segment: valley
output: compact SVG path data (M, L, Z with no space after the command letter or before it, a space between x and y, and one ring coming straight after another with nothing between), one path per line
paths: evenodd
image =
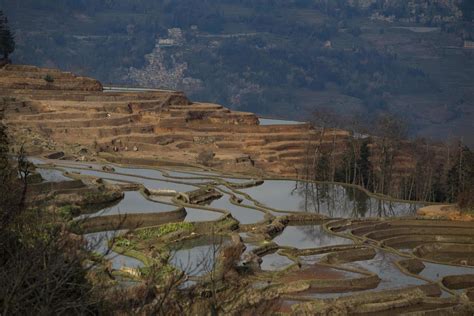
M403 200L354 183L315 180L310 172L331 170L317 168L315 153L329 147L333 164L343 164L345 150L364 137L342 129L322 129L307 123L262 119L252 113L232 111L220 105L190 101L183 93L169 90L106 91L99 81L56 70L22 65L8 65L0 69L1 113L10 138L12 156L26 150L29 170L26 183L28 204L31 208L40 207L52 216L60 216L68 238L86 246L90 255L84 262L91 266L91 279L108 283L106 293L112 301L129 302L135 312L164 311L174 313L203 314L216 307L222 313L234 315L255 313L311 315L332 313L365 315L411 313L469 315L474 312L474 224L472 220L454 221L418 213L419 208L436 203L420 199ZM401 141L393 157L391 180L401 187L403 177L417 169L409 141ZM370 161L377 168L384 168L378 162L387 144L369 136L366 141L373 155ZM434 145L435 159L444 159L445 150ZM197 299L188 305L184 297L193 296Z

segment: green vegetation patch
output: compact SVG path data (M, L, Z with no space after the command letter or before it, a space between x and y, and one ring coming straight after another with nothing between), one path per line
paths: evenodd
M62 218L66 220L70 220L74 217L79 215L80 213L81 212L79 207L75 205L66 205L58 208L57 212Z
M141 229L134 232L135 237L141 240L147 240L161 237L168 234L175 232L179 230L186 230L190 231L190 230L194 229L194 225L192 223L184 222L177 223L171 223L159 226L159 227Z

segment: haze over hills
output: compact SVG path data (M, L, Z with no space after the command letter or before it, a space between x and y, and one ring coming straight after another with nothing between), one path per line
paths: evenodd
M380 0L358 1L241 1L219 0L200 2L187 0L154 2L122 0L98 1L0 0L0 7L9 17L16 34L17 48L12 57L14 62L59 68L94 77L108 84L162 87L183 90L193 99L223 104L233 109L255 112L262 115L307 120L308 113L316 109L330 108L344 115L356 112L363 117L375 117L378 113L387 111L400 115L409 123L412 135L426 136L441 139L460 137L470 145L474 145L474 88L473 3L467 0L421 1L386 1Z

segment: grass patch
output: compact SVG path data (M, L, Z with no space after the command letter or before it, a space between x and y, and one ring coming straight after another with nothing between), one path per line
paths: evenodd
M80 213L80 208L74 205L66 205L58 208L57 212L62 218L66 220L70 220L74 217L79 215Z
M175 232L179 230L191 230L195 227L192 223L186 222L181 222L177 223L171 223L167 224L154 228L147 228L138 230L134 232L135 237L141 240L147 240L161 237L170 233Z

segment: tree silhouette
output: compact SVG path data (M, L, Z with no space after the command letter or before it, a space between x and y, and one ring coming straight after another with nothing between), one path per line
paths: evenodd
M4 59L8 59L9 55L15 50L15 44L14 35L12 31L10 30L7 17L4 15L2 11L0 11L0 50L3 54Z

